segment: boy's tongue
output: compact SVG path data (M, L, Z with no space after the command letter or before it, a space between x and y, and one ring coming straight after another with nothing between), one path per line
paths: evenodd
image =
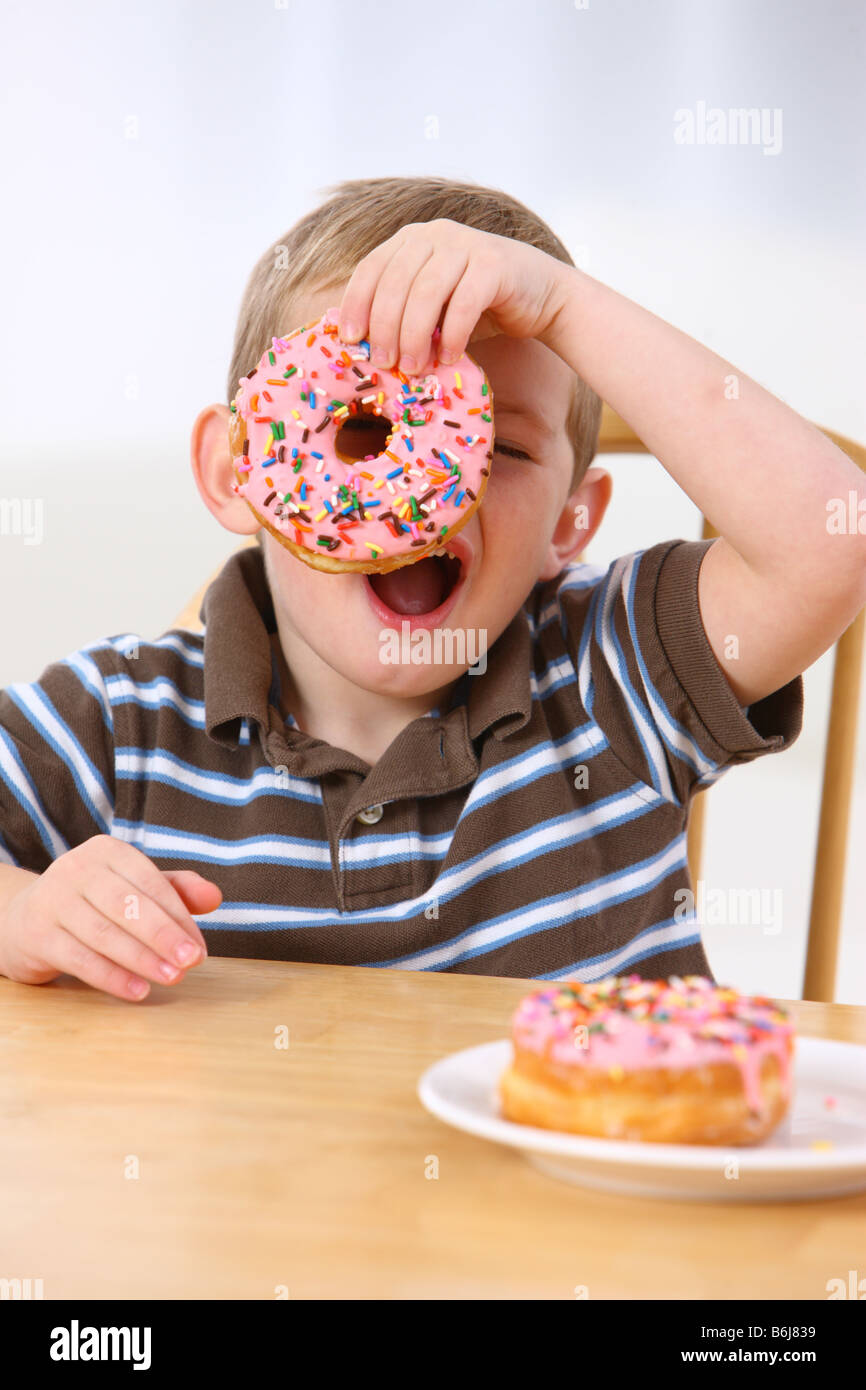
M416 615L428 612L437 607L443 602L450 587L444 565L431 557L382 574L368 575L371 585L382 602L397 613L409 615Z

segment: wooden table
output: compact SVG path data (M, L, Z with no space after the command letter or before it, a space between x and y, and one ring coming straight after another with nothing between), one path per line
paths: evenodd
M509 1013L528 985L519 980L211 958L174 990L155 986L144 1004L126 1004L66 978L38 988L0 979L0 1112L3 1154L0 1176L0 1277L42 1278L45 1298L273 1299L282 1285L290 1298L574 1298L575 1286L586 1285L591 1299L826 1298L826 1281L863 1268L866 1196L781 1205L696 1205L607 1195L556 1182L535 1170L518 1153L453 1130L427 1114L416 1098L416 1080L429 1063L448 1052L506 1035ZM866 1043L866 1008L808 1003L794 1005L802 1033ZM281 1029L288 1029L288 1048L277 1047Z

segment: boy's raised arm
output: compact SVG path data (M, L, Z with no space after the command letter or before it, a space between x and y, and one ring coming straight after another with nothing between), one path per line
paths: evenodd
M817 429L729 363L682 332L577 269L561 265L557 308L542 340L562 357L632 428L721 534L702 564L698 584L701 616L712 650L741 705L749 705L783 686L817 659L849 625L866 601L866 481L858 468ZM864 535L856 526L837 531L830 520L841 512L863 517Z
M698 576L701 618L713 651L739 703L749 705L781 688L819 657L851 622L866 601L866 482L857 467L816 428L706 347L583 272L524 243L440 219L406 226L359 261L343 294L340 334L353 342L369 329L373 365L396 361L408 372L430 359L431 333L443 311L438 358L453 363L471 340L499 333L538 339L555 352L622 416L716 528L721 538L709 548ZM848 503L847 514L864 512L863 535L857 525L837 532L827 508Z

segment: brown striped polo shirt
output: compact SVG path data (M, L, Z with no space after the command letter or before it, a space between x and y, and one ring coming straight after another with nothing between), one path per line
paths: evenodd
M710 543L674 540L618 559L607 567L572 563L554 580L539 584L487 654L486 671L462 676L446 710L434 709L405 726L375 765L307 734L280 713L278 670L270 638L277 625L258 546L233 553L207 591L201 611L204 633L175 628L152 641L131 633L108 636L49 665L37 680L0 691L0 861L41 872L55 857L97 833L110 833L140 848L161 870L193 868L220 886L224 900L215 912L197 918L211 954L541 978L711 973L687 898L686 827L690 798L732 765L787 747L798 735L803 711L801 678L743 711L716 662L700 621L697 570Z

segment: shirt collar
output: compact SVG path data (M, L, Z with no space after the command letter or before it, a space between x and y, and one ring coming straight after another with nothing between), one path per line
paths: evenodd
M205 729L212 739L227 746L237 746L242 719L256 720L267 733L271 726L269 708L273 674L269 633L276 630L276 621L261 550L257 545L242 548L231 555L204 594L199 616L204 625L204 673ZM474 740L492 727L500 740L522 728L530 718L532 698L530 679L532 644L527 616L521 608L487 653L487 671L469 676L466 715L469 735ZM443 718L459 715L459 710L450 710Z
M227 746L237 746L241 721L246 718L256 721L267 731L269 727L268 700L272 676L271 651L268 633L277 627L259 545L242 548L231 555L205 592L199 615L204 625L204 676L205 728L210 737Z
M484 674L473 674L470 668L467 710L469 735L474 739L491 727L496 737L500 740L522 729L531 716L532 696L530 674L532 663L532 644L529 622L522 607L487 652L487 668Z

